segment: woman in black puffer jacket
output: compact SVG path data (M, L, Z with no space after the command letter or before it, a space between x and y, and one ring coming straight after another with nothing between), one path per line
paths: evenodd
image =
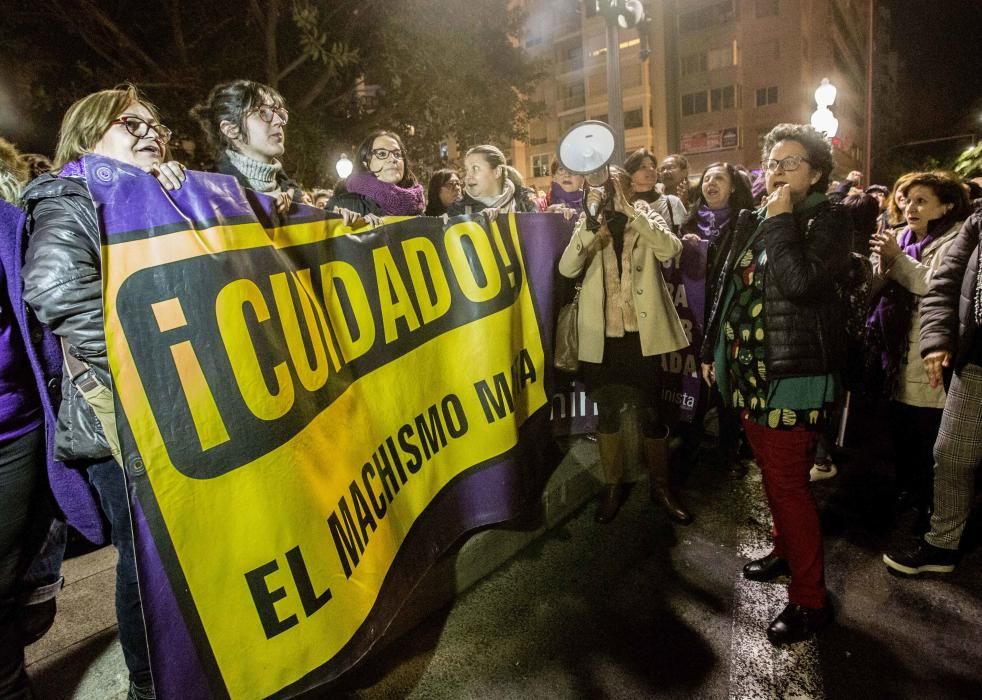
M737 409L761 472L773 521L774 551L744 566L745 578L768 581L790 573L789 606L768 626L767 635L778 646L803 640L829 622L832 616L825 586L822 543L817 509L808 484L816 442L829 406L835 399L846 354L841 301L835 287L848 263L848 246L841 244L852 233L849 213L829 203L824 194L833 165L830 144L810 126L783 124L773 128L764 141L763 156L768 196L762 209L741 213L712 301L702 350L703 372L707 382L718 381L724 402Z

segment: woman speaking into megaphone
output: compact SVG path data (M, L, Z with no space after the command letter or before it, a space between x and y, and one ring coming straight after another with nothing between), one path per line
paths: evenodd
M624 452L621 421L625 404L635 405L642 420L646 460L650 471L652 499L662 503L672 518L684 524L693 519L672 490L669 476L668 429L658 410L659 370L658 355L682 349L689 343L662 275L660 263L676 257L682 244L659 214L640 210L627 201L632 179L622 168L606 165L588 175L584 211L559 262L559 272L570 279L583 275L577 320L578 354L588 394L598 405L598 441L606 486L594 520L604 524L614 518L623 500Z

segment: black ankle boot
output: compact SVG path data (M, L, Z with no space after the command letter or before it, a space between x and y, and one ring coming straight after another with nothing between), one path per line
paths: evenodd
M761 582L772 582L783 576L790 576L791 572L788 562L784 559L779 557L773 551L764 557L748 562L743 568L743 577L749 580Z
M829 624L833 619L833 613L831 603L821 608L809 608L791 602L767 628L767 637L774 646L782 646L799 642L805 640Z

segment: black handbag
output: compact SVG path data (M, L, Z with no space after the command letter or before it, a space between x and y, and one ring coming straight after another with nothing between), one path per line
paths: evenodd
M576 372L579 366L578 353L578 331L577 326L578 306L581 284L577 284L573 300L561 308L557 320L555 332L554 355L553 363L555 368L568 372Z

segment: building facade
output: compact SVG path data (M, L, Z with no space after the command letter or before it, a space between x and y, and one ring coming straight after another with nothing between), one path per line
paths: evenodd
M758 168L762 137L778 122L808 123L815 108L814 92L824 77L837 87L838 96L831 108L840 125L834 143L839 174L867 166L868 65L871 53L875 55L874 103L886 114L895 101L896 53L889 50L888 31L875 31L877 51L870 52L870 12L875 9L877 22L889 26L889 11L870 0L662 0L644 3L651 22L646 25L651 51L650 59L641 61L637 30L621 30L620 63L625 122L625 146L628 153L641 146L652 148L658 156L682 152L690 162L690 176L696 176L709 163L722 160ZM535 98L545 104L545 114L531 123L528 141L513 143L512 160L532 184L544 190L559 139L570 126L584 119L605 119L607 110L605 19L596 13L593 0L580 3L567 0L526 0L522 4L527 15L526 32L522 39L530 55L545 62L548 77L538 86ZM874 142L888 138L885 133L873 133Z

